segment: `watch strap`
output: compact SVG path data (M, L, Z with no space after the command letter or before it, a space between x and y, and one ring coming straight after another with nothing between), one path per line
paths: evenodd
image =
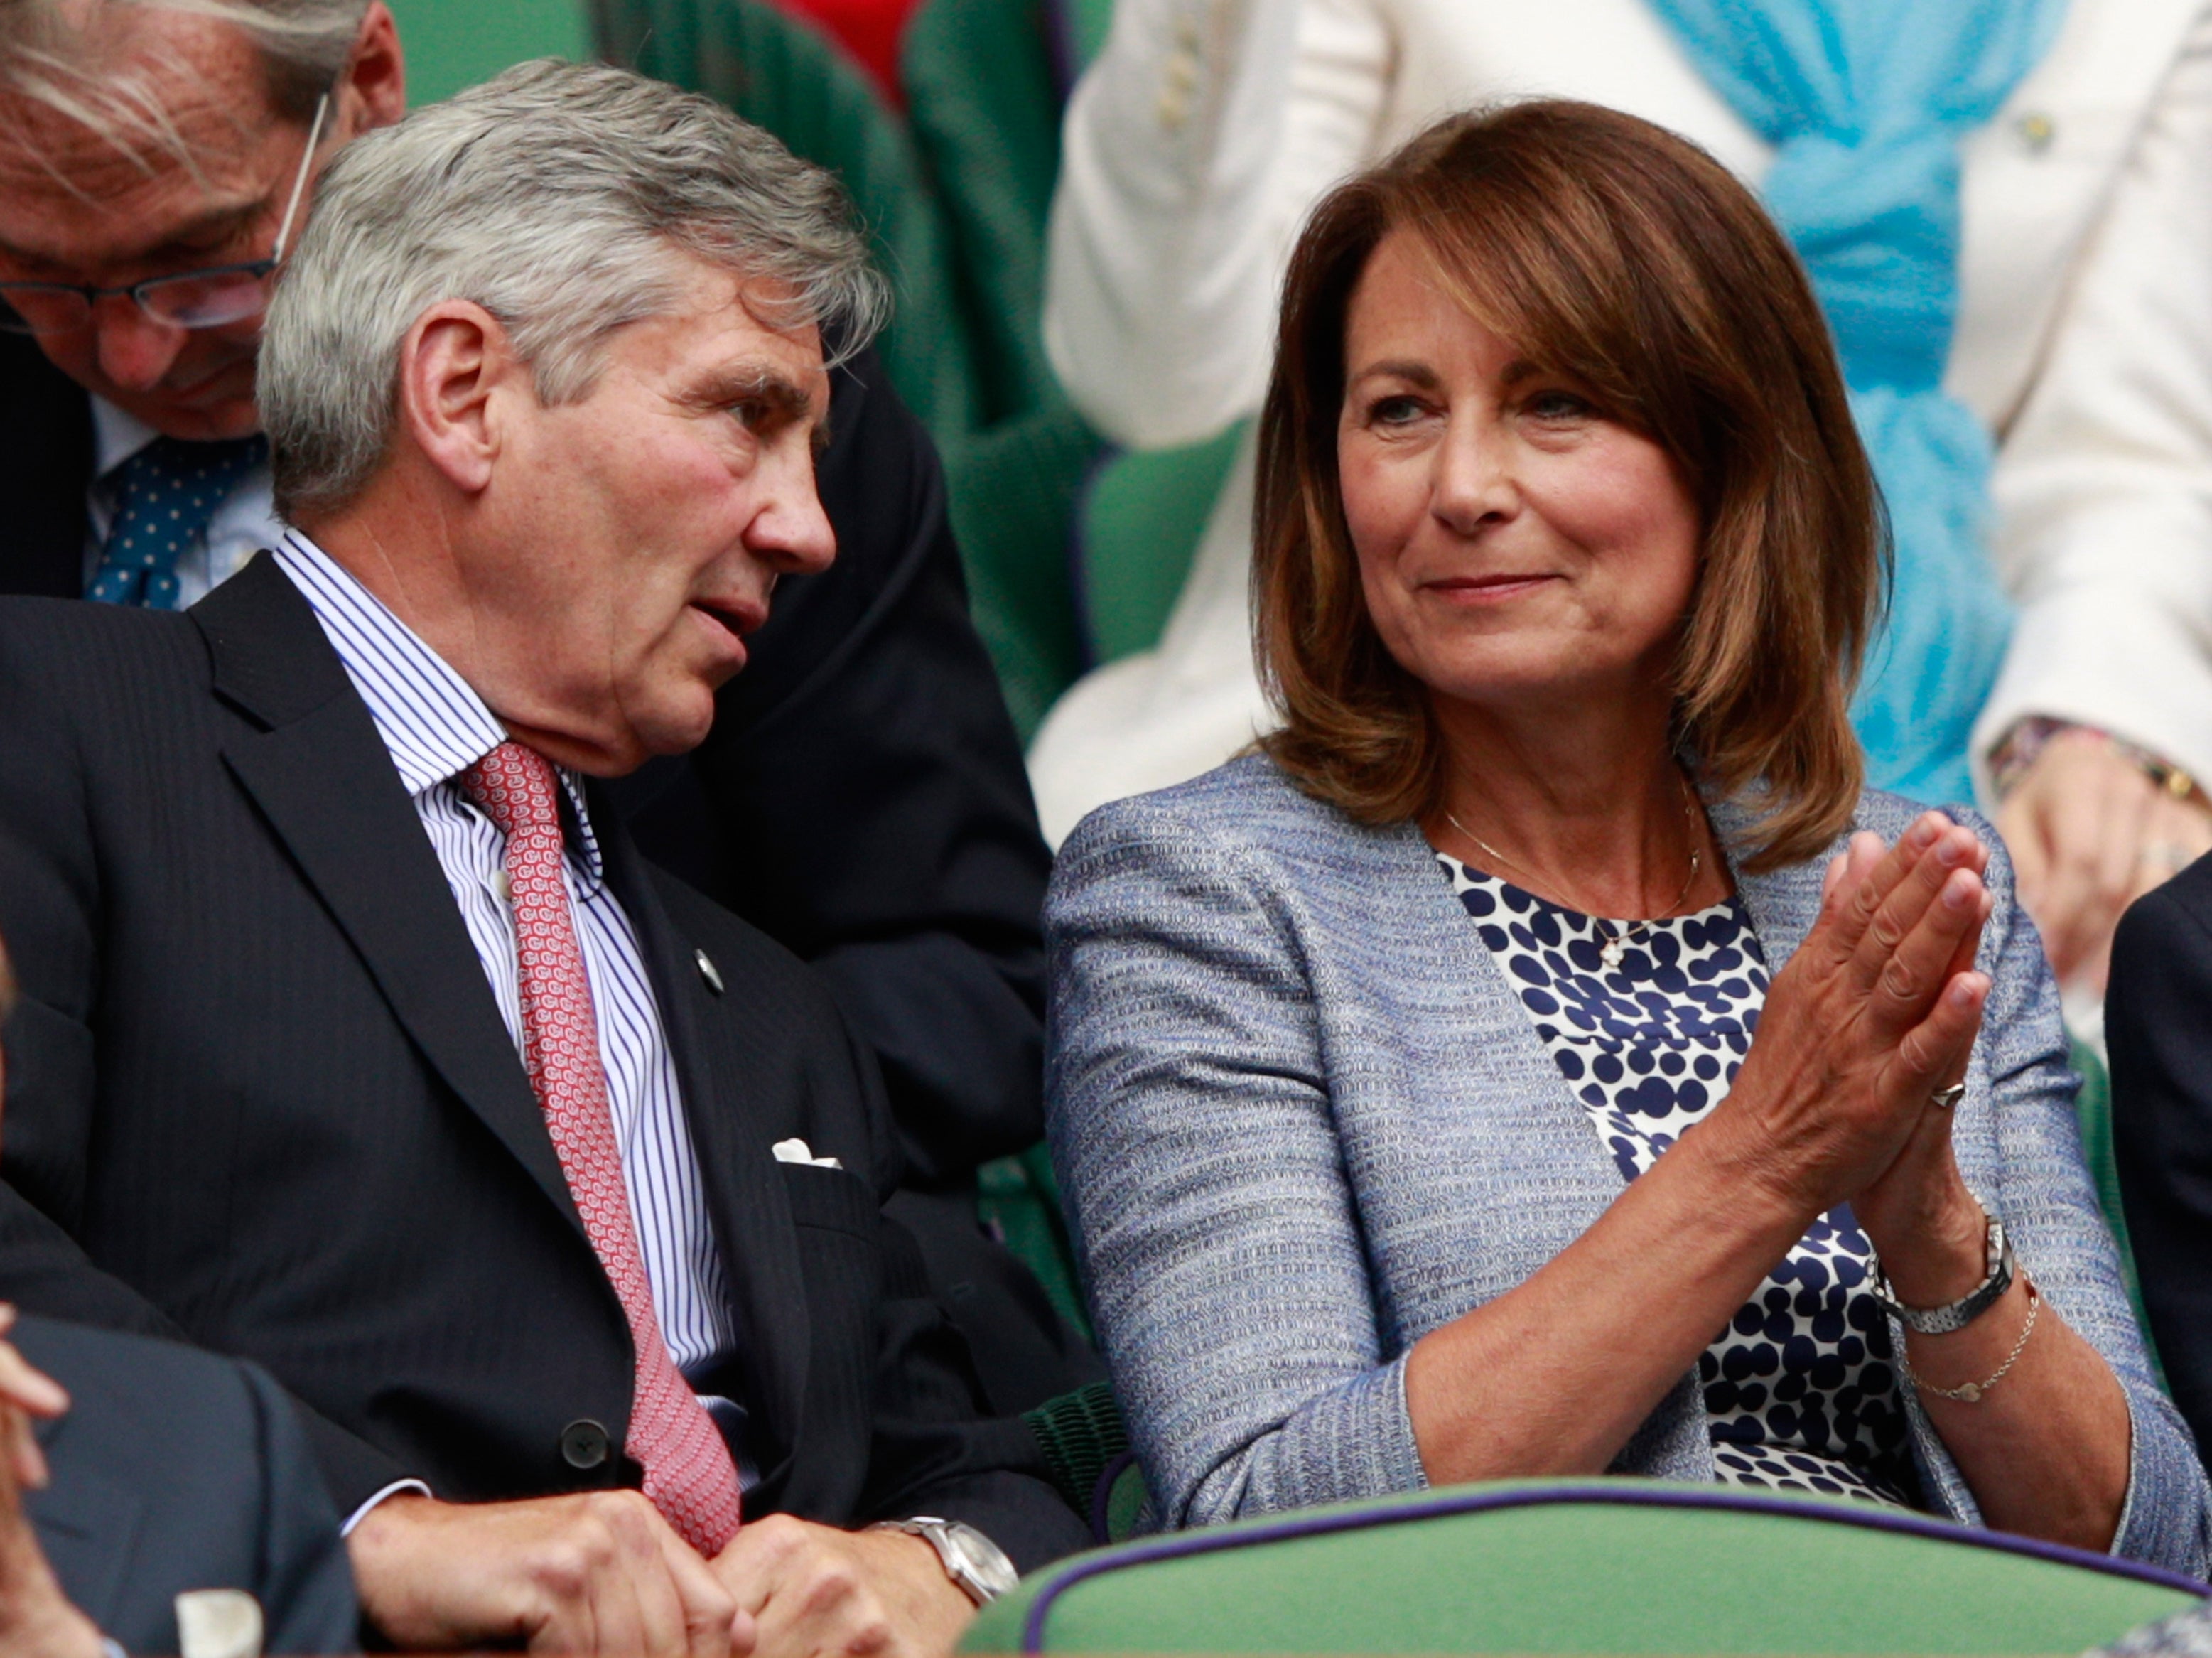
M1012 1588L1017 1575L1011 1561L983 1534L963 1523L930 1515L919 1515L902 1520L877 1521L867 1529L896 1531L922 1539L933 1546L948 1578L980 1608Z
M1985 1233L1986 1272L1984 1279L1964 1297L1932 1309L1905 1306L1897 1297L1877 1257L1870 1262L1873 1271L1869 1293L1885 1309L1917 1333L1929 1335L1950 1333L1966 1327L2007 1293L2016 1274L2016 1258L2001 1219L1990 1216Z

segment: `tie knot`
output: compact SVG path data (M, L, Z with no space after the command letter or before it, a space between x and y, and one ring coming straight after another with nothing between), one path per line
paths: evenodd
M507 840L532 831L561 832L555 770L550 762L535 750L511 740L503 742L464 771L459 780L463 794L485 813Z

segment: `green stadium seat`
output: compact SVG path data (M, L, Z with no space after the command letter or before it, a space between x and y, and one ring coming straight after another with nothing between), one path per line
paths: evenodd
M2106 1068L2094 1050L2077 1041L2072 1046L2070 1062L2083 1080L2075 1102L2083 1153L2101 1207L2118 1245L2123 1282L2151 1356L2154 1373L2163 1387L2165 1380L2143 1306L2136 1266L2121 1196L2114 1154L2110 1082Z
M1074 1557L1035 1575L980 1615L960 1645L963 1653L1238 1654L1971 1655L2076 1653L2197 1603L2205 1586L2163 1570L1838 1499L1804 1499L1707 1486L1614 1480L1507 1482L1443 1489L1158 1537Z
M1208 519L1248 426L1242 422L1208 442L1165 451L1117 452L1098 469L1083 498L1073 556L1079 611L1094 660L1103 664L1157 645L1185 580Z
M1112 21L1114 0L1055 0L1066 33L1079 65L1087 66L1103 46Z
M592 41L586 0L389 0L399 27L407 69L410 104L419 105L438 100L524 60L549 56L580 60L589 56Z
M899 310L882 343L888 370L902 397L943 443L975 425L975 404L941 214L909 137L857 68L823 33L763 0L600 0L600 51L611 60L710 96L778 137L796 153L839 174L872 234L883 267L892 275Z
M1066 404L1045 358L1041 323L1045 226L1059 164L1061 92L1048 12L1036 0L924 0L909 22L902 51L902 76L911 129L948 218L963 301L968 309L985 424Z
M1098 440L1068 402L1045 359L1041 325L1045 227L1060 159L1060 116L1068 70L1060 18L1045 0L924 0L908 27L902 72L912 132L945 211L981 410L981 430L963 452L947 454L958 528L976 584L977 608L1018 726L1026 736L1085 663L1066 555L1080 490L1101 450Z
M883 344L890 377L933 434L945 461L951 517L963 552L977 626L992 653L1018 726L1028 732L1082 665L1066 567L1066 525L1097 442L1064 403L992 418L1007 385L1003 373L986 382L977 363L1012 361L978 350L974 303L963 286L951 222L911 132L830 40L762 0L598 0L599 50L608 58L714 97L779 137L796 152L839 173L871 228L897 294L898 309ZM1003 342L1018 332L994 324L992 337ZM1000 72L988 58L974 66L981 76Z
M1072 1245L1066 1230L1057 1183L1046 1148L1041 1143L1019 1154L986 1163L978 1169L979 1212L983 1224L1034 1272L1055 1310L1089 1340L1093 1335L1081 1297Z
M1130 1465L1125 1423L1109 1384L1100 1381L1052 1399L1021 1416L1039 1442L1054 1483L1066 1501L1079 1513L1092 1514L1109 1474L1117 1474ZM1093 1535L1100 1541L1117 1540L1103 1523L1096 1523Z

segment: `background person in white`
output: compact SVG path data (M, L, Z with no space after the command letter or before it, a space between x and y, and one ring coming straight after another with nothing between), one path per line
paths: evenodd
M1960 319L1945 383L1998 438L1992 553L2021 610L2003 674L1976 729L1972 756L1986 792L1990 752L2021 723L2043 716L2110 734L2200 777L2212 766L2212 500L2203 482L2212 464L2212 30L2195 0L2071 0L2056 43L1965 149ZM1451 110L1507 96L1559 95L1611 105L1681 131L1755 185L1772 152L1707 84L1645 0L1564 0L1539 8L1468 0L1123 0L1107 46L1072 100L1048 263L1046 337L1056 367L1085 413L1116 441L1141 449L1196 441L1257 410L1284 259L1308 208L1326 187ZM1031 748L1031 773L1048 836L1057 841L1093 805L1189 776L1228 757L1267 717L1253 674L1245 604L1250 461L1238 460L1158 649L1103 668L1066 696ZM2056 963L2080 990L2100 991L2110 931L2125 902L2212 845L2202 796L2178 801L2104 738L2076 732L2046 744L1997 816Z

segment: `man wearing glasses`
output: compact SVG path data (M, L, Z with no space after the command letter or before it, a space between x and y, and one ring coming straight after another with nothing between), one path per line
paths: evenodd
M646 852L820 969L881 1060L911 1174L893 1212L919 1238L936 1282L970 1342L994 1408L1011 1414L1103 1374L1019 1266L975 1229L975 1169L1039 1138L1042 957L1036 922L1048 863L997 678L971 624L935 455L869 351L833 374L830 445L817 463L817 489L838 539L834 568L784 582L748 672L723 690L713 735L696 754L628 779L621 799ZM0 5L0 591L182 610L280 540L254 392L254 357L270 283L309 214L319 173L352 137L398 120L406 105L401 39L385 0L7 0Z
M253 393L254 356L270 278L297 228L315 172L353 135L397 120L405 109L401 56L392 17L382 3L240 9L237 26L149 17L135 7L110 7L96 24L114 66L112 83L88 88L40 33L66 28L59 6L12 8L0 52L0 492L14 529L0 545L0 589L179 609L194 602L276 536Z

